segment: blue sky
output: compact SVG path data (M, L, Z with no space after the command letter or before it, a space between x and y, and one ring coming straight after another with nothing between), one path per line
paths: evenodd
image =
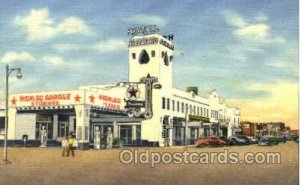
M0 0L0 59L1 69L0 78L4 79L5 64L9 63L13 67L22 67L24 78L20 81L11 78L11 92L26 91L63 90L74 89L81 85L89 85L111 83L127 80L127 68L128 64L127 45L128 40L127 29L133 26L140 25L155 24L159 26L162 34L173 33L175 46L174 67L174 84L177 88L184 89L187 85L198 86L203 95L211 89L217 89L223 98L232 99L261 99L271 97L275 92L269 89L263 88L271 84L287 84L298 85L298 1L294 0L279 1L275 0L250 1L242 0L237 1L219 0L205 1L191 0L179 1L143 0L121 1L97 0L51 1L22 1L12 0L8 1ZM0 91L4 91L4 81L0 87Z

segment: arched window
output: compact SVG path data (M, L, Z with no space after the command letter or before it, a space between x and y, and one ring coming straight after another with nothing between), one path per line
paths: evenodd
M142 64L147 64L148 63L150 59L149 55L146 50L142 50L139 57L139 63Z

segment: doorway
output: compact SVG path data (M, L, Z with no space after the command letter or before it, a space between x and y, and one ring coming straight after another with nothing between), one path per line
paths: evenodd
M68 136L69 132L69 123L67 122L59 122L58 125L58 137L64 137Z
M124 145L131 145L132 143L132 126L130 125L123 125L121 126L120 127L120 138L123 142Z
M47 139L53 139L53 124L49 122L37 122L36 125L36 140L41 140L41 135L42 129L45 129L47 134Z

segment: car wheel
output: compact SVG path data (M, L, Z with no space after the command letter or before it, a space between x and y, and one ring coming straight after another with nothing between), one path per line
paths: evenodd
M202 148L206 146L205 144L201 144L200 147Z

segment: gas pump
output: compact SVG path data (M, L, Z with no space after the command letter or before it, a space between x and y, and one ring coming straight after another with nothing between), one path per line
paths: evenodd
M95 127L94 132L94 149L100 149L101 145L101 133L99 129L99 127Z
M41 131L41 135L40 133L41 139L41 146L39 147L47 147L47 134L48 136L47 132L47 128L46 130L45 126L42 126Z

